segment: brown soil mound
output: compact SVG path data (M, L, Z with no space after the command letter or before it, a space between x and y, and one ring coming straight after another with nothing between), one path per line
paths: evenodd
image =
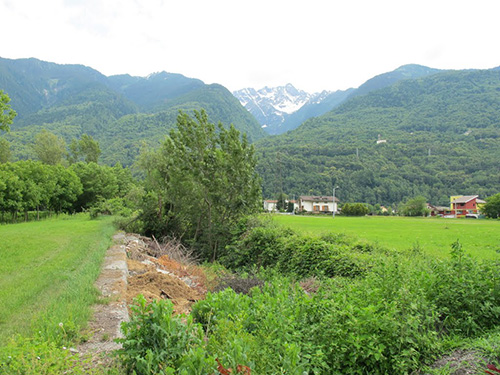
M203 297L193 289L187 286L184 282L173 276L153 271L149 271L139 275L133 276L128 278L127 301L130 305L136 296L141 294L149 301L156 299L170 299L174 305L174 311L177 313L187 313L192 303Z
M155 271L155 267L152 265L148 265L136 260L130 259L127 260L128 270L131 275L143 274L149 271Z

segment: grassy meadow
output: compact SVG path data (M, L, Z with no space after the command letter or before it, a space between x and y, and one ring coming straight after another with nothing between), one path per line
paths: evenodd
M451 244L458 239L467 253L479 259L500 259L500 220L483 220L461 219L393 217L387 216L345 217L337 216L333 219L329 216L274 215L273 216L275 221L302 233L315 234L321 234L329 232L342 233L379 244L390 249L404 250L417 245L426 253L444 257L449 255Z
M100 271L100 266L115 230L110 217L97 220L90 220L87 215L75 215L56 218L42 221L0 226L0 308L0 342L5 343L5 339L15 333L30 335L30 329L36 329L39 334L49 337L56 335L70 336L77 333L80 325L88 319L90 312L90 305L96 301L97 292L93 285ZM60 327L59 323L63 323L64 330Z

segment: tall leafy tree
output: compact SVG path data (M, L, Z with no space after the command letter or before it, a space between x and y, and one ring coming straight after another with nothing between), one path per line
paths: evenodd
M159 181L150 185L157 188L156 195L162 195L159 200L159 214L168 221L167 226L176 236L182 236L200 249L206 258L216 259L220 249L224 247L232 227L242 216L259 210L261 197L260 181L255 171L256 160L253 147L248 142L246 136L242 136L232 125L226 130L220 122L217 126L209 122L207 113L195 111L193 117L181 112L177 119L177 128L172 130L156 156L149 157L150 162L143 161L143 165L149 166L148 176Z
M66 154L66 145L65 141L61 138L50 132L44 129L36 136L35 142L33 146L33 150L37 157L40 161L46 164L53 165L60 164Z
M0 90L0 130L6 131L10 131L10 124L12 124L13 120L17 114L11 107L9 104L10 100L9 96L2 90Z
M408 200L403 206L401 210L401 213L406 216L427 216L429 211L428 211L426 203L426 198L422 196L418 196Z
M0 138L0 163L5 163L11 160L11 153L10 144L6 139L2 138Z
M97 163L101 152L100 146L98 141L94 140L92 136L85 134L83 134L79 140L73 139L70 144L69 149L70 150L69 157L70 162L74 163L82 159L87 163Z
M99 199L109 199L115 197L118 192L118 186L116 176L114 175L112 167L106 166L101 166L95 163L86 163L80 162L72 165L70 168L78 177L84 187L75 204L75 209L79 211L90 207L99 201Z
M488 217L491 218L500 218L500 193L499 193L487 198L487 202L481 211Z

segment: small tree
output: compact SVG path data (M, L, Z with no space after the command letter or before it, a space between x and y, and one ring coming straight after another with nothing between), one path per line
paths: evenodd
M367 215L370 211L370 209L365 204L361 203L347 203L343 206L342 211L341 211L343 215L350 216L362 216Z
M90 136L84 133L79 140L73 139L70 144L69 149L70 151L68 159L69 159L70 163L75 163L83 159L87 163L97 163L99 157L101 153L99 143Z
M37 157L40 161L46 164L53 165L60 164L63 159L63 157L66 153L66 145L65 141L61 138L50 132L44 129L36 136L35 142L33 146L33 150Z
M17 113L11 108L9 104L10 100L9 96L2 90L0 90L0 130L6 131L10 131L10 125L13 121Z
M5 139L4 138L0 138L0 163L5 163L9 161L10 161L11 157L10 143Z
M500 193L498 193L486 199L487 202L481 210L481 211L486 217L493 218L500 218Z
M288 205L287 198L286 194L282 193L280 193L277 200L277 203L276 207L278 211L287 211Z
M405 216L426 216L429 214L429 210L427 208L426 202L426 198L422 196L418 196L410 199L402 206L401 213Z

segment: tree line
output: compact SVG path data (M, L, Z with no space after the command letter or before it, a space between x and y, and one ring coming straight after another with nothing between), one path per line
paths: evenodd
M3 222L14 222L20 219L19 215L24 214L23 220L28 220L28 213L32 211L36 212L36 218L40 218L40 212L45 212L51 214L80 212L88 209L94 205L101 199L109 199L126 195L133 185L133 181L130 171L118 165L112 167L100 165L93 162L89 163L79 162L67 167L60 164L54 165L45 164L39 161L27 160L0 164L0 213Z

